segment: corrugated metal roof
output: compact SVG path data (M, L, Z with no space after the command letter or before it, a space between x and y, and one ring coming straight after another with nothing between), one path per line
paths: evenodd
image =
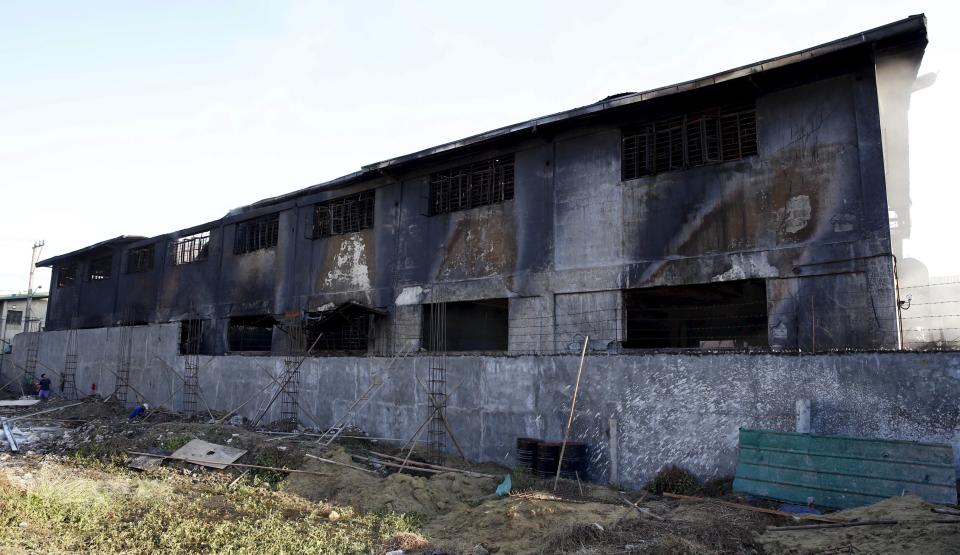
M62 254L39 261L36 264L37 267L48 267L61 260L66 258L70 258L116 244L124 244L146 239L144 236L122 235L117 237L105 240L68 253Z
M884 499L905 494L915 494L933 503L956 504L957 496L953 451L951 445L758 430L740 429L740 454L733 490L767 498L803 504L811 497L819 507L846 508L872 504Z

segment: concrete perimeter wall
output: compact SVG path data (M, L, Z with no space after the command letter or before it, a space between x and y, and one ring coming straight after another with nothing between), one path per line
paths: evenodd
M707 354L591 355L586 358L572 437L592 445L591 479L605 481L609 471L608 418L618 418L620 435L618 463L621 483L638 487L665 463L679 464L706 478L731 475L735 468L739 427L795 430L795 401L812 399L812 431L816 433L947 443L960 453L960 352L881 352L806 356L767 354ZM513 465L515 439L522 435L561 440L579 360L575 355L544 356L448 356L449 419L468 458ZM301 372L301 422L308 427L332 424L370 383L372 373L388 365L390 357L329 357L306 359ZM270 378L282 375L283 357L201 356L200 380L203 397L213 411L227 411L254 397L239 413L252 419L277 390ZM131 403L139 394L150 403L180 409L184 358L177 355L177 324L129 327L133 347L130 367ZM427 416L427 396L416 380L425 380L428 358L404 357L393 368L389 381L355 423L372 435L408 439ZM120 328L80 329L79 367L76 382L81 395L91 394L91 382L104 397L115 390ZM58 393L68 331L41 333L38 373L47 371ZM23 368L26 348L25 333L16 337L13 361ZM3 371L4 383L19 375L8 355ZM279 400L265 421L279 418Z

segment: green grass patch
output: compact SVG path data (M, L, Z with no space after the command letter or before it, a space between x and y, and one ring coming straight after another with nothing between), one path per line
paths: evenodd
M167 451L174 452L188 443L194 438L188 435L175 435L167 438L160 442L160 446Z
M347 507L333 507L315 503L269 488L241 484L231 487L221 483L197 483L162 472L159 479L114 469L102 470L86 465L47 464L29 479L25 490L0 477L0 550L36 550L41 552L142 553L233 553L237 554L294 553L350 554L376 552L393 535L417 531L420 522L405 515L393 513L361 513ZM339 518L329 519L331 509L337 511Z

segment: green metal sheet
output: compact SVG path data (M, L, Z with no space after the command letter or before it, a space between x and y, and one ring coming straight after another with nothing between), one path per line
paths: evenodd
M759 430L740 429L740 454L734 484L734 491L780 500L804 504L812 497L819 507L846 508L871 504L890 497L906 494L915 494L933 503L957 504L956 476L954 468L953 448L949 445Z

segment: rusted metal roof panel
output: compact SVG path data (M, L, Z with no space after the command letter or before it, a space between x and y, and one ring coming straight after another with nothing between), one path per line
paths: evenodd
M872 504L889 497L913 493L933 503L956 504L957 498L953 451L950 445L759 430L740 429L740 455L734 483L734 491L785 501L804 504L811 498L816 505L831 508L847 508Z

